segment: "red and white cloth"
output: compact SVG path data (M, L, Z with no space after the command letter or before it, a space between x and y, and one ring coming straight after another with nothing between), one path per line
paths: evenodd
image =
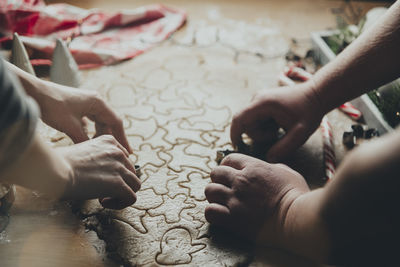
M50 59L55 45L55 39L60 38L66 40L73 56L81 68L88 68L111 64L137 56L164 40L183 25L186 20L186 13L180 10L167 7L163 5L152 5L118 12L108 13L95 9L88 10L65 4L57 4L45 5L43 0L0 0L0 32L2 36L0 44L4 44L11 40L13 32L17 32L26 46L31 49L31 59L46 59L38 62L45 62Z
M327 117L328 116L324 116L322 119L320 126L323 142L323 150L325 177L328 181L332 179L334 176L336 169L336 159L334 147L333 135L331 126Z

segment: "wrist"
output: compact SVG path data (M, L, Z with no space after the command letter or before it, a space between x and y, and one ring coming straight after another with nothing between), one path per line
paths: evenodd
M35 134L29 146L20 157L20 158L9 166L2 174L3 180L6 182L16 184L30 189L39 191L53 198L57 199L62 196L71 180L71 175L73 170L70 164L60 155L36 134Z
M328 232L321 216L320 209L321 197L324 189L319 189L297 196L291 203L282 221L282 233L281 246L295 253L320 262L326 261L329 257L330 245Z
M73 188L75 184L75 174L74 170L69 161L65 156L63 152L68 147L61 147L56 149L56 152L59 156L61 160L63 167L63 171L60 172L60 179L63 180L64 186L63 192L59 193L58 199L63 200L68 200L73 198L71 192L73 192Z
M313 78L307 81L306 83L302 84L304 86L305 94L307 98L311 104L312 107L307 109L314 113L318 115L320 119L326 114L334 108L330 106L330 105L329 101L326 101L325 96L322 91L316 79L313 76Z
M266 224L263 225L256 241L262 244L266 244L278 247L284 248L288 248L287 244L290 240L289 234L292 232L288 230L293 226L289 223L287 223L288 219L289 212L292 213L293 211L293 206L295 202L301 195L306 193L295 188L294 188L284 194L281 198L271 219L266 221Z

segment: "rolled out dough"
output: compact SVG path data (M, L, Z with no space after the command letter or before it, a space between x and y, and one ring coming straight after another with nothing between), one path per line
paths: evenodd
M257 90L276 86L276 77L285 65L284 56L289 46L277 30L253 25L227 21L218 25L196 24L191 22L185 31L178 34L154 49L134 59L117 65L86 72L82 87L99 91L123 118L126 131L134 152L132 160L141 166L143 185L137 195L139 200L132 206L120 211L102 209L96 200L86 202L79 210L87 227L95 230L106 243L109 254L120 263L127 266L189 265L194 266L225 266L248 265L254 260L254 247L242 240L218 230L212 231L204 217L204 210L207 204L204 194L204 187L210 182L209 173L215 165L216 150L230 148L229 128L232 115L246 105Z

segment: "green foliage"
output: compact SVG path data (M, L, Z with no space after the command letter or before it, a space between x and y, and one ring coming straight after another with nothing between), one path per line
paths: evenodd
M335 54L336 55L340 53L343 50L352 42L358 37L361 31L361 27L351 24L352 25L347 25L345 21L343 20L338 19L338 25L339 33L326 37L323 38L324 40L330 48ZM359 24L363 25L363 22Z
M400 82L393 82L390 86L390 93L384 95L377 90L369 91L368 95L370 98L378 108L383 115L386 121L394 128L400 124Z
M383 115L385 119L393 128L400 124L400 81L398 80L385 87L385 92L381 92L377 90L374 90L368 93L368 95L373 102L378 108ZM335 55L339 54L342 51L353 41L357 38L362 31L366 21L365 17L358 22L358 26L347 23L343 16L337 16L337 25L339 32L327 37L323 37L324 40Z

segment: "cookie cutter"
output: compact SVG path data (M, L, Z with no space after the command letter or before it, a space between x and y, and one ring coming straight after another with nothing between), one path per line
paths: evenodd
M223 159L228 155L233 153L237 153L237 151L227 149L225 150L218 150L216 153L216 161L219 165Z
M140 177L142 174L141 170L141 166L140 165L136 165L135 163L135 170L137 177Z

